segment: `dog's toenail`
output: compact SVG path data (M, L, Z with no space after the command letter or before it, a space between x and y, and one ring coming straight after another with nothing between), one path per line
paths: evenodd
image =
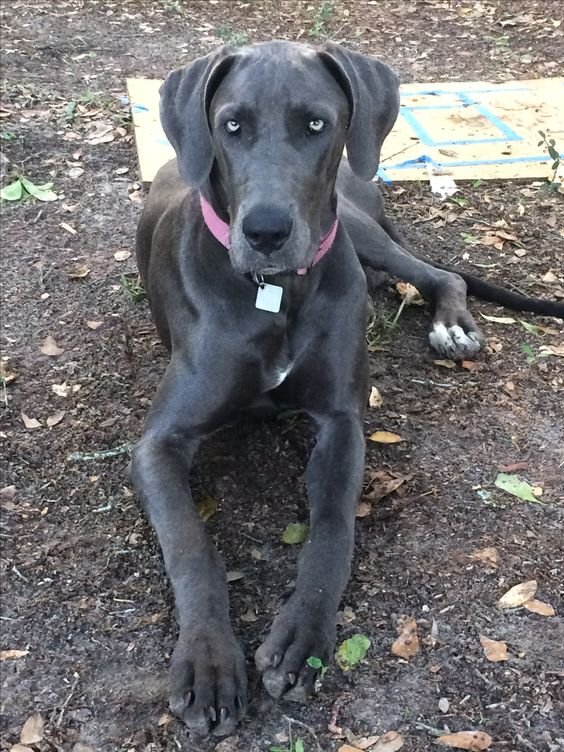
M282 658L281 654L276 653L272 658L271 663L272 667L275 668L280 664Z
M291 672L287 674L287 679L289 683L293 686L295 684L296 680L296 674L292 672Z
M240 697L237 695L235 698L235 705L236 709L240 711L241 710L243 709L243 703Z
M228 719L230 715L230 710L226 707L222 707L220 710L220 721L222 722Z
M217 719L216 709L212 706L208 706L207 711L208 716L212 723L215 723Z
M193 691L191 690L190 690L186 693L185 698L185 703L187 707L189 707L193 704L195 699L195 695Z

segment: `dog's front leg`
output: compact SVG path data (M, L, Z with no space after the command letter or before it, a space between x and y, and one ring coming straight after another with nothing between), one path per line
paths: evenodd
M255 657L267 691L275 698L285 695L288 699L302 701L311 693L317 672L306 663L309 657L319 658L324 664L329 662L334 648L336 633L336 615L340 599L349 577L354 539L354 527L356 508L361 488L364 462L364 441L360 414L352 410L348 412L337 412L317 418L317 442L309 462L306 475L310 509L310 533L301 554L295 590L275 620L268 638L258 650Z
M226 578L224 566L198 515L188 484L189 469L200 438L223 421L225 407L218 403L219 384L200 384L194 374L184 372L173 359L154 401L145 432L133 452L132 471L133 479L149 517L157 533L175 595L179 633L171 664L171 708L195 734L229 734L245 712L247 683L244 656L230 626Z

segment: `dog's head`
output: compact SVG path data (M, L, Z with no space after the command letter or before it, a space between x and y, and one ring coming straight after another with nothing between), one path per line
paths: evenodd
M224 47L169 74L161 89L161 119L165 132L175 149L182 178L190 185L203 189L230 219L231 262L236 271L270 273L310 266L322 236L334 218L336 175L345 144L351 169L363 180L370 180L377 170L382 142L393 126L399 110L398 77L382 62L329 43L318 49L290 42L272 42L239 49Z

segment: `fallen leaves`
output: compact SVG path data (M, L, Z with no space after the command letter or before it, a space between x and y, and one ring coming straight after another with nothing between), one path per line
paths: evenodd
M399 622L399 636L393 643L391 649L391 653L406 660L410 659L420 652L420 643L418 635L416 620L412 617L402 616Z
M539 600L532 598L524 603L523 607L533 613L543 616L550 617L555 615L555 609L549 604L543 602Z
M86 277L90 274L91 269L87 266L85 264L81 264L68 271L67 274L70 279L82 279Z
M495 486L508 493L521 499L521 500L536 503L542 503L538 497L542 494L542 488L532 486L526 481L516 475L499 472L495 480Z
M198 501L196 505L197 511L201 519L205 522L210 519L214 516L218 509L218 501L211 496L207 495Z
M57 343L54 338L49 334L45 339L41 348L41 352L45 355L52 357L58 357L64 352L64 348L59 347Z
M25 745L36 744L43 740L43 731L44 723L40 713L35 713L29 717L24 724L20 733L20 742Z
M52 415L48 416L46 420L47 427L52 427L60 423L63 419L67 411L62 410L58 411Z
M389 731L381 736L355 740L354 745L345 744L338 748L338 752L363 752L370 749L370 752L397 752L403 747L404 743L403 737L397 731Z
M483 648L485 656L489 662L497 662L508 660L507 644L502 641L497 641L489 638L484 635L480 635L480 642Z
M511 317L494 316L483 314L480 310L480 315L486 320L490 322L502 324L515 324L516 320Z
M343 671L349 671L357 667L364 658L371 644L371 640L367 636L360 634L356 634L342 642L337 651L335 657L336 662Z
M383 403L383 399L378 389L374 386L372 386L369 398L369 406L372 408L376 408L380 407Z
M103 323L103 321L89 320L87 321L86 322L86 326L92 330L97 330Z
M32 418L23 412L21 412L21 418L24 424L24 425L27 430L33 430L37 429L41 427L40 421L35 418Z
M122 251L118 251L113 254L114 259L118 262L123 262L130 258L131 256L131 252L127 250L120 250Z
M369 436L369 440L378 443L391 444L398 443L403 441L402 437L395 433L385 430L377 431L373 433Z
M2 188L0 192L0 198L9 201L17 201L31 197L43 202L50 202L58 199L58 195L51 190L53 183L49 182L38 186L28 179L20 177L8 185Z
M0 651L0 662L7 660L18 659L27 655L28 655L29 651L28 650L9 649Z
M499 609L515 608L523 605L534 597L537 589L537 580L530 580L516 585L511 588L498 600L497 605Z
M432 361L434 364L449 369L456 368L456 363L453 361L449 359L437 359Z
M304 523L289 523L284 531L282 538L283 542L290 545L301 544L307 539L309 532L309 526Z
M425 304L425 301L416 287L409 283L403 282L396 283L395 288L400 295L406 305L417 305L421 306Z
M411 479L412 475L404 476L397 474L393 474L383 470L379 470L371 473L370 478L365 489L363 496L372 501L378 501L396 490L407 481Z
M472 752L478 752L489 748L493 741L490 735L481 731L463 731L455 733L441 736L437 739L437 743L458 749L470 750Z
M495 547L487 547L477 550L468 556L474 561L478 561L491 568L496 569L499 564L499 555Z

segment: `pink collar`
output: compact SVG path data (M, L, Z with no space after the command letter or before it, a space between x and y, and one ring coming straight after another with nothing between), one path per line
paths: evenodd
M230 246L230 226L219 217L209 202L200 194L200 204L204 220L207 227L216 240L229 250ZM338 227L338 219L335 220L326 234L321 240L319 247L315 255L311 265L312 266L319 262L331 248L335 239ZM296 273L301 276L306 275L310 267L297 269Z

